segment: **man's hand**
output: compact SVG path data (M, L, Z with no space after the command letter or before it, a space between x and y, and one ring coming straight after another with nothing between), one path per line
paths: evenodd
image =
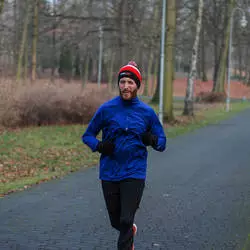
M106 155L110 155L114 152L115 146L112 142L107 141L105 142L99 142L97 146L97 150L98 152L103 154Z
M149 132L147 132L143 134L142 137L142 142L145 144L143 145L150 146L156 146L158 141L158 137Z

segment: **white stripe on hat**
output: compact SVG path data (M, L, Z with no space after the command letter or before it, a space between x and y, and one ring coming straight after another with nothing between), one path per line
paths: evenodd
M132 67L138 72L141 76L141 74L138 68L130 64L127 64L129 65L125 65L128 66Z

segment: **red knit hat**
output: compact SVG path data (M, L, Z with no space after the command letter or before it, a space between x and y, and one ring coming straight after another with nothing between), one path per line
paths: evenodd
M118 75L118 84L120 80L120 79L124 77L127 77L133 79L137 85L138 88L140 88L141 82L142 81L142 77L140 71L138 70L137 65L134 61L130 61L128 64L120 68Z

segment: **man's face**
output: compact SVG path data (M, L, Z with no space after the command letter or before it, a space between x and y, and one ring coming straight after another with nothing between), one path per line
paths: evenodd
M124 77L120 79L119 84L120 96L125 100L130 100L138 95L137 94L138 89L136 84L134 80L133 79L126 77Z

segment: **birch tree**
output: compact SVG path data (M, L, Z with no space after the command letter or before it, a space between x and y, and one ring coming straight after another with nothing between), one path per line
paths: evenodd
M203 0L199 0L198 16L196 26L196 33L195 40L193 46L191 62L190 71L188 77L187 87L186 91L186 95L184 103L185 103L184 108L183 115L193 116L194 112L193 105L194 85L194 82L196 78L197 72L197 59L199 48L200 30L201 30L203 11L204 2Z

